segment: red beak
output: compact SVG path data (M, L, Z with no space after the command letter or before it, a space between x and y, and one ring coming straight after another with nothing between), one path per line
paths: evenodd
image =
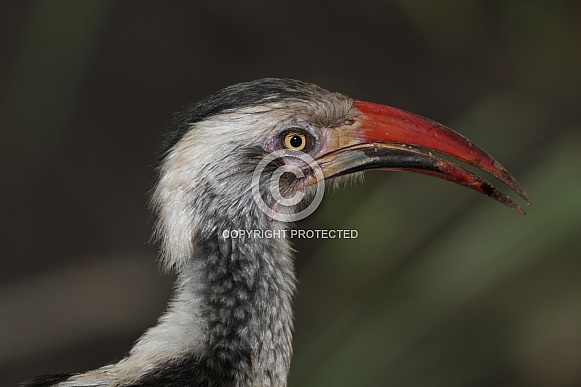
M358 101L354 103L354 121L337 127L327 133L335 139L330 139L321 156L317 158L326 178L343 175L358 171L372 169L405 170L434 176L454 182L487 195L523 214L523 210L506 195L473 173L460 166L440 157L433 156L431 152L436 152L470 164L492 175L504 183L518 194L530 205L530 199L511 174L486 152L461 135L438 123L414 114L399 109L372 103Z

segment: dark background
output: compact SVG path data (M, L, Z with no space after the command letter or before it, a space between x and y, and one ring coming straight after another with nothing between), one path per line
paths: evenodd
M298 224L301 229L357 229L359 237L353 240L295 240L300 291L296 299L295 353L290 378L290 386L568 386L581 384L581 2L533 0L360 1L350 2L300 0L285 4L265 1L33 1L2 2L0 6L0 271L0 385L7 386L42 373L86 371L122 357L144 330L155 323L170 296L173 276L158 274L155 245L148 242L152 223L148 208L159 146L171 113L229 84L270 76L302 79L356 98L397 106L447 124L489 151L519 179L534 201L525 217L485 197L437 179L402 173L367 173L365 184L328 194L316 214Z

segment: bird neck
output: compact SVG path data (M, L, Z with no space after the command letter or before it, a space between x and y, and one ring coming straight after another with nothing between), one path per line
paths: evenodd
M149 330L139 339L127 358L117 365L126 373L133 369L140 369L139 383L146 385L190 385L194 381L206 386L286 386L292 352L292 299L295 289L295 278L289 243L282 232L269 234L272 238L262 238L258 235L226 238L223 231L196 237L192 257L178 275L174 297L157 325ZM144 364L148 364L149 371L143 374Z
M127 356L119 362L87 373L73 376L61 385L70 386L144 385L257 386L286 386L292 352L292 299L295 288L295 278L290 246L284 232L277 234L273 228L278 224L265 222L272 232L268 238L255 234L226 238L223 230L195 236L193 253L187 264L181 268L176 283L175 293L166 313L161 317L158 324L150 329L140 338Z
M203 361L210 370L231 380L233 385L254 385L285 386L292 352L292 298L295 288L295 279L288 241L281 237L266 238L262 235L227 235L230 230L221 230L217 233L200 238L195 243L191 270L196 272L195 277L202 285L196 289L202 302L200 312L204 325L206 348ZM192 291L184 286L181 291Z

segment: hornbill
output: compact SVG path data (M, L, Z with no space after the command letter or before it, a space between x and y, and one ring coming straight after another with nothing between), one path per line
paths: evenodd
M528 196L509 172L483 150L459 134L435 122L395 108L357 100L296 80L269 78L228 86L176 115L166 141L152 202L157 218L155 234L160 243L161 266L177 273L174 295L158 324L144 333L125 357L117 363L84 373L40 377L30 382L31 386L285 386L292 354L292 300L295 289L292 250L284 232L304 204L284 201L301 193L304 199L313 195L322 182L356 175L370 169L409 171L443 178L487 195L519 212L525 212L506 195L472 172L454 163L454 159L473 165L497 178L530 203ZM237 238L228 238L228 230L264 230L279 231L269 236L240 233ZM261 169L257 176L257 167L270 155L274 155Z

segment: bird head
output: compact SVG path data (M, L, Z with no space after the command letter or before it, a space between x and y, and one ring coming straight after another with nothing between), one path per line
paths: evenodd
M285 227L279 221L291 219L301 208L301 204L290 200L300 193L313 193L321 183L371 169L409 171L442 178L482 193L520 212L525 213L514 201L480 177L454 162L459 161L472 165L497 178L529 202L528 196L509 172L486 152L464 137L441 124L402 110L382 105L354 100L341 94L330 92L312 84L286 79L262 79L225 88L176 115L171 132L168 137L160 170L160 179L154 195L154 204L159 215L158 230L165 252L167 267L179 266L191 255L196 235L219 232L223 228Z

